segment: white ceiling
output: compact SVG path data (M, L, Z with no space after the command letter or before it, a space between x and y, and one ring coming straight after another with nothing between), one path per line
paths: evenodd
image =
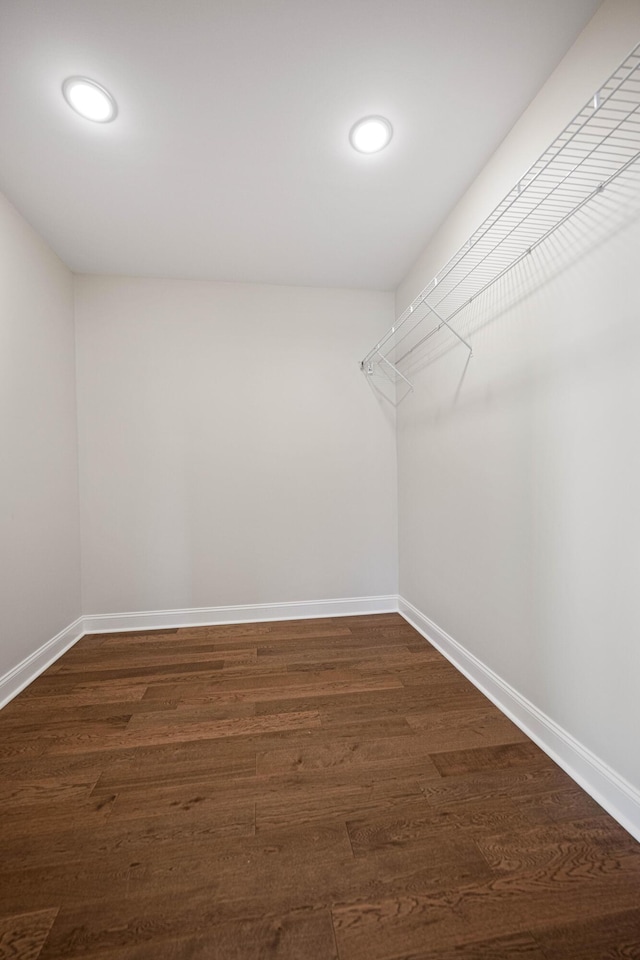
M0 187L74 271L101 273L391 289L399 282L437 226L488 159L597 8L597 0L0 0ZM108 87L119 104L118 120L105 126L84 121L67 107L59 88L68 75L88 75ZM388 150L372 157L355 153L347 142L352 122L369 113L389 117L396 133Z

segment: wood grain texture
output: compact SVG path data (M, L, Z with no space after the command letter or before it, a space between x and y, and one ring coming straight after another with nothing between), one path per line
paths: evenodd
M0 713L0 960L210 960L503 960L610 960L640 957L640 846L397 614L96 635L84 638Z
M37 960L57 912L54 908L10 917L0 918L0 960Z

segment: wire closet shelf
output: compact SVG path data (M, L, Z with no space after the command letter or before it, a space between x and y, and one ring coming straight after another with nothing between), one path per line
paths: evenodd
M579 210L640 158L640 47L639 43L596 93L522 177L471 236L410 304L360 364L365 375L403 384L408 391L414 387L402 369L409 357L427 340L444 327L467 347L470 357L473 349L452 324L465 308L532 252Z

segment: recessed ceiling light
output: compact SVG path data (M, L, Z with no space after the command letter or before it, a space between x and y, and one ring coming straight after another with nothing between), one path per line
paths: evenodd
M393 129L390 122L382 116L368 116L356 122L350 131L349 138L352 146L360 152L368 154L380 151L387 146L393 136Z
M75 76L67 78L62 85L62 92L68 104L81 116L92 121L104 123L112 121L117 116L117 105L111 94L103 87L95 81L88 78Z

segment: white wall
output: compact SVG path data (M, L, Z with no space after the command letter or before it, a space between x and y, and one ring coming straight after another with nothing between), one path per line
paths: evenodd
M80 616L80 558L75 391L75 365L72 275L10 204L0 194L0 447L2 462L0 473L0 608L3 614L0 641L0 678Z
M640 697L640 609L637 602L640 577L640 221L612 230L606 205L587 212L537 256L538 290L507 311L488 309L486 325L473 336L474 356L460 387L466 353L460 345L416 370L416 391L398 409L400 593L636 788L640 788ZM397 293L398 314L495 205L640 38L640 4L635 0L607 0L545 87L425 252ZM556 277L557 266L575 260Z
M84 611L91 614L145 610L324 599L388 594L397 592L395 416L375 399L357 365L372 341L392 322L393 296L386 293L187 281L76 277L76 298Z

